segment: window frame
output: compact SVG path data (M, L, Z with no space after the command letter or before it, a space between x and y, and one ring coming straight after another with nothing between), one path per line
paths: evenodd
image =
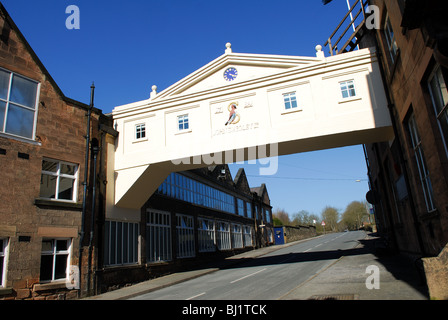
M8 137L15 138L21 140L27 141L31 141L35 142L36 136L37 121L38 109L41 87L41 83L35 80L13 71L0 67L0 71L1 70L9 74L9 79L6 97L6 99L0 98L0 101L5 103L5 109L3 121L0 125L0 135L4 135ZM32 124L33 127L32 130L31 137L23 136L5 131L7 123L10 104L26 110L34 112ZM26 80L32 82L36 85L35 98L35 102L33 107L27 106L20 103L11 101L11 93L13 84L13 80L15 76Z
M52 251L43 251L41 247L41 254L40 252L41 259L39 279L40 283L49 283L65 281L68 279L69 273L69 269L71 265L70 263L71 259L71 255L73 240L72 238L43 238L42 243L45 241L52 241ZM52 275L50 280L42 280L41 275L42 277L42 256L52 256L52 272L51 270ZM57 256L67 255L65 278L61 278L55 279L56 275L56 270ZM67 250L63 250L57 251L57 245L58 241L67 241Z
M173 260L172 239L171 217L171 213L169 212L152 209L146 209L146 216L147 217L146 224L146 253L147 251L146 259L148 263L159 263ZM153 242L154 239L160 242ZM155 239L156 235L159 238Z
M285 112L288 112L300 110L297 97L297 93L296 91L292 91L292 92L283 93L284 104L283 107L285 108L283 108ZM289 103L289 108L288 106Z
M216 241L217 249L220 251L232 250L231 237L230 222L224 221L216 221L215 225L216 235Z
M358 96L354 78L349 80L339 81L339 86L343 101L351 100L352 99L356 99ZM344 94L346 91L347 95L345 98ZM353 90L354 94L352 96L352 92ZM352 88L349 87L352 86Z
M447 85L442 69L441 65L436 65L428 78L427 82L427 86L430 94L432 104L438 124L445 150L446 155L448 158L448 148L447 144L448 136L448 94ZM435 79L437 79L437 87L439 99L436 99L435 94L433 91L432 82ZM443 120L442 117L445 117L445 130L442 124ZM445 96L444 94L443 90L445 90ZM440 82L442 79L443 83ZM438 105L441 103L443 105Z
M395 32L392 27L391 20L390 22L389 14L387 13L384 21L383 28L383 32L389 54L391 59L392 64L393 66L396 62L398 55L399 49L396 40Z
M245 201L246 205L246 217L248 218L252 218L252 204L251 202Z
M139 123L135 125L135 129L134 134L135 132L134 139L135 142L144 141L148 140L147 130L146 125L146 123ZM139 136L140 134L140 138Z
M216 247L215 221L211 219L203 218L198 218L198 252L215 252L217 248Z
M0 260L2 260L1 264L0 265L0 288L4 288L6 287L7 271L8 258L9 246L9 238L5 237L0 237L1 242L2 240L2 244L0 247Z
M191 130L190 119L188 112L187 114L178 115L177 118L177 132L179 133L190 132L192 129ZM187 125L187 127L185 127L185 122ZM182 124L181 122L182 120ZM182 129L181 127L182 125Z
M239 249L244 248L243 228L243 226L241 224L237 223L232 223L231 226L231 239L232 248L235 249Z
M176 235L177 233L176 246L177 247L176 256L178 258L192 258L196 256L195 249L195 234L194 217L189 215L180 214L176 214Z
M104 266L114 266L135 265L139 263L139 245L140 225L136 222L127 222L112 220L107 220L105 223L105 233L104 240L105 238Z
M237 197L236 200L237 198L236 204L237 202L237 215L244 217L246 216L245 213L245 201L242 199Z
M243 228L243 239L244 247L253 247L254 242L253 235L254 237L254 233L253 226L248 225L244 225Z
M416 162L421 184L425 201L427 212L432 212L436 210L436 207L434 199L434 193L431 180L429 171L427 167L427 162L423 151L421 138L416 121L415 120L414 114L411 114L407 121L408 134L409 134L411 146L413 153Z
M42 160L42 167L44 161L56 163L57 164L57 168L56 172L49 171L45 171L43 166L41 172L41 185L42 181L43 175L51 176L52 177L56 177L55 194L55 198L51 198L43 197L39 192L39 199L42 199L51 201L73 203L77 203L78 195L79 168L78 164L68 162L54 159L46 158L44 157ZM60 180L61 178L74 180L73 185L72 200L63 199L59 199L59 194ZM65 174L61 173L61 165L75 166L75 171L74 175Z
M271 223L271 210L267 208L262 208L263 212L263 221L265 221L267 223Z

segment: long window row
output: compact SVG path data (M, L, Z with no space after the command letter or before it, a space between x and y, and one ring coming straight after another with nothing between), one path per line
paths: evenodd
M203 206L228 213L236 214L248 218L253 218L252 203L239 198L235 198L234 196L195 180L177 173L171 173L163 183L159 187L156 193L194 204ZM271 215L269 209L261 209L255 204L255 216L257 220L263 219L265 221L269 223L271 222Z
M162 183L158 189L158 193L167 196L199 205L229 213L235 214L235 198L231 195L212 187L189 178L177 173L171 173L166 180Z
M198 232L199 248L199 252L213 252L217 250L229 250L233 248L240 248L253 246L254 242L253 238L254 236L254 231L252 226L246 225L236 224L226 221L214 220L203 218L199 218Z
M177 258L186 258L195 257L196 244L199 252L211 252L254 246L254 226L231 223L227 221L199 218L197 227L198 235L198 244L195 243L195 226L193 216L176 214L176 241L175 245ZM138 247L139 227L138 223L133 223L114 221L106 221L105 228L105 246L104 263L108 266L138 264ZM172 245L174 241L171 222L171 213L148 208L146 215L147 220L146 227L146 253L147 261L151 263L169 261L173 259Z
M233 224L227 221L216 221L211 219L199 218L197 227L198 235L198 242L197 244L199 252L213 252L217 250L229 250L233 248L240 248L253 246L254 231L252 226L237 224ZM171 215L169 212L165 212L149 209L147 211L147 237L146 241L147 255L148 262L156 262L169 261L173 259L172 246ZM195 256L195 250L196 246L194 234L195 229L193 216L178 214L176 216L176 258L187 258Z

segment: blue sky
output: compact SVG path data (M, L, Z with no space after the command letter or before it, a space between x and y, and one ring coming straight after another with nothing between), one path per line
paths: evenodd
M89 103L91 82L95 82L95 106L108 113L116 106L147 99L154 84L161 91L224 53L226 43L231 41L233 51L243 53L315 56L315 45L324 43L347 11L346 0L335 0L325 7L320 0L279 0L275 1L255 0L162 0L156 1L130 0L126 1L108 0L2 0L3 4L36 53L66 96L85 103ZM258 177L258 167L254 165L244 165L251 187L265 182L274 208L283 208L291 214L303 209L318 215L327 204L342 210L353 200L364 200L368 187L366 181L355 182L359 179L366 180L367 171L361 146L299 154L280 158L278 175L271 177ZM80 30L68 30L64 24L69 16L65 12L68 5L77 5L80 11ZM231 171L235 174L240 165L233 165Z

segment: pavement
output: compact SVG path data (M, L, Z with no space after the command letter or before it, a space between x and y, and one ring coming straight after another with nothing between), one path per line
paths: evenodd
M426 287L411 260L401 255L390 253L382 247L382 241L375 234L367 233L365 239L360 241L356 248L359 249L356 255L345 255L341 250L341 257L322 271L281 297L280 300L428 300L429 298ZM227 258L218 265L201 269L176 273L147 281L120 289L84 299L85 300L124 300L209 274L230 266L234 266L249 259L259 257L275 251L299 243L293 242L287 244L261 248ZM376 288L367 289L366 282L367 278L376 280L376 282L368 281L377 284ZM370 266L369 273L364 272ZM375 274L379 276L374 279Z

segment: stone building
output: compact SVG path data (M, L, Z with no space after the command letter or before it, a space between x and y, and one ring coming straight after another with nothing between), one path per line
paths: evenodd
M85 235L81 245L84 249L81 270L86 274L92 205L93 169L90 148L96 145L98 164L104 163L101 150L102 144L110 129L108 119L96 108L91 109L91 122L89 135L87 132L87 116L90 106L66 97L49 74L5 9L0 2L0 204L0 299L72 299L79 296L78 287L86 288L86 277L79 284L80 249L80 237L83 231ZM95 212L102 209L102 183L97 183L96 193L97 197ZM89 149L87 179L85 180L86 149ZM103 174L99 164L96 173L99 179ZM84 181L86 181L87 193L84 201ZM86 147L86 135L90 137L91 143Z
M376 1L370 3L379 7L381 27L375 34L382 63L389 99L391 115L395 126L395 139L389 143L372 144L366 147L369 161L373 187L378 196L376 210L380 228L400 251L427 256L438 255L448 241L448 184L447 112L448 94L445 82L446 62L443 49L445 41L442 31L448 26L442 17L438 16L440 1L430 1L421 7L414 1Z
M97 272L98 293L128 284L144 281L159 275L201 266L234 254L273 244L272 209L265 185L250 189L244 170L240 169L233 180L228 165L215 165L209 167L180 172L171 173L141 208L141 222L134 222L107 218L104 222L104 240L102 257Z
M363 18L354 23L355 31L349 40L337 53L342 53L353 50L358 45L362 47L375 47L380 61L384 86L387 93L388 107L394 130L394 138L387 142L366 144L365 149L371 188L367 198L370 203L374 204L378 230L387 241L390 247L413 258L424 272L432 298L447 298L448 286L447 280L448 201L448 93L446 85L448 61L448 24L446 18L447 2L440 0L418 1L417 0L399 1L372 0L365 3L361 9L358 1L353 5L352 17L361 10ZM422 257L423 264L418 263Z
M420 257L430 257L439 255L448 242L448 95L446 84L448 61L448 24L446 20L446 3L442 1L395 1L371 0L371 4L378 6L380 14L380 28L375 34L384 72L384 78L389 94L390 109L395 128L395 139L389 143L375 144L366 147L372 177L373 189L378 195L376 209L380 229L398 250ZM434 275L426 273L428 285ZM444 282L439 278L438 283Z

